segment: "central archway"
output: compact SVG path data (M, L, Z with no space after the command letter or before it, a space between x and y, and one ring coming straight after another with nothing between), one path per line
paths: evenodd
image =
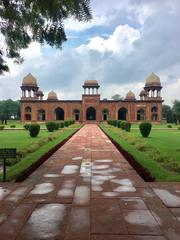
M88 107L90 108L87 108L86 113L86 120L90 121L89 120L91 121L92 119L92 121L95 120L96 120L96 109L92 107Z
M55 119L58 120L64 120L64 110L63 109L58 107L58 108L55 109Z
M127 112L128 112L126 108L123 107L119 109L118 114L118 120L126 120L127 118Z

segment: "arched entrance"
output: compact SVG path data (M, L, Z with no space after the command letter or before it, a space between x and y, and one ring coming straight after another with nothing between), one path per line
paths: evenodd
M38 112L38 116L37 117L38 121L45 121L46 117L45 110L43 109L39 109Z
M90 108L87 108L86 113L86 120L90 121L88 120L90 120L94 121L92 120L96 120L96 109L92 107L88 107Z
M108 119L109 114L109 110L108 109L104 109L102 113L103 117L102 115L103 121L107 121Z
M58 107L58 108L55 109L55 119L58 120L64 120L64 110L63 109Z
M31 107L27 106L25 109L25 120L27 121L31 121L31 114L32 110L31 112Z
M143 109L139 109L137 112L137 121L144 121L145 119L145 110Z
M118 120L126 120L127 118L127 109L123 107L119 109L118 114Z
M80 119L80 111L77 109L76 108L73 112L74 119L75 121L79 121Z
M158 117L157 112L158 112L158 108L155 106L151 108L151 114L152 112L151 119L153 121L157 121Z

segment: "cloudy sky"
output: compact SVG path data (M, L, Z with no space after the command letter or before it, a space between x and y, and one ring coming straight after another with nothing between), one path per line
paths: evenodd
M88 23L77 22L70 19L64 23L68 40L63 46L62 50L53 49L47 45L42 47L37 43L32 43L28 49L22 51L21 53L24 58L24 63L20 65L16 65L8 60L10 67L10 73L0 76L0 99L19 99L21 95L20 87L23 77L30 72L37 78L40 89L44 91L46 99L48 91L52 90L56 91L59 99L81 99L83 80L90 79L95 79L99 81L101 98L108 98L117 93L124 97L130 89L135 93L137 98L139 93L143 87L147 76L153 72L160 77L163 88L162 94L166 104L171 104L174 99L180 99L180 4L180 0L92 0L91 5L93 16L93 20Z

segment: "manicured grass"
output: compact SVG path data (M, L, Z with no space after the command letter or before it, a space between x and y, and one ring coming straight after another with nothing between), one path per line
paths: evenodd
M43 145L38 147L34 152L26 154L26 156L19 161L19 162L14 165L10 167L8 167L7 176L7 181L11 181L16 179L19 174L29 167L35 162L42 156L55 146L73 134L81 125L77 126L76 124L72 129L73 124L71 127L66 128L50 133L49 132L45 130L40 132L39 136L36 138L30 138L29 135L28 131L25 130L15 131L6 130L0 131L0 148L4 148L13 147L17 148L18 152L20 150L27 150L29 149L31 145L38 144L38 142L43 140L46 138L50 137L53 139L49 141L44 143ZM2 181L2 172L0 175L0 181Z
M160 124L152 124L152 129L165 129L169 130L173 129L177 129L178 126L175 124L167 123L164 123ZM132 128L139 128L139 124L137 123L133 123L132 126ZM168 128L168 125L171 125L172 127L173 128Z
M142 138L138 130L134 129L129 133L122 130L121 129L104 124L101 125L103 130L127 151L143 166L148 169L152 176L156 177L156 181L180 181L180 168L179 170L180 162L180 151L177 151L179 148L180 130L164 130L152 129L151 134L149 138Z
M162 129L164 130L152 130L150 135L148 138L144 138L143 141L153 147L173 157L174 160L179 161L180 161L180 130L176 130L174 129L170 130L166 130ZM135 136L142 138L139 130L137 129L132 129L131 133Z

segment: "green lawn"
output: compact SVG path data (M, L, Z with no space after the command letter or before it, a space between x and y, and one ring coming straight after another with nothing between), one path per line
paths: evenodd
M42 156L55 146L73 134L76 130L80 128L81 124L76 124L72 125L67 128L61 129L52 133L49 132L45 130L41 131L37 138L31 138L28 131L24 130L4 130L0 131L0 148L17 148L17 150L18 154L19 154L23 153L22 157L19 157L19 161L15 164L11 166L8 167L7 174L7 181L11 181L16 179L19 174L29 167L35 162ZM0 175L0 181L2 181L2 172ZM8 160L10 162L14 160Z
M147 138L143 138L143 141L148 144L157 149L160 150L165 153L174 158L174 160L178 161L179 160L180 162L180 130L173 130L175 129L167 130L156 130L152 129L150 136ZM142 138L140 133L139 129L132 129L131 133L135 136Z
M101 124L101 126L106 133L110 136L127 151L132 155L133 155L137 162L144 166L156 179L156 181L180 181L180 131L173 129L169 130L157 129L156 128L152 129L151 133L149 138L142 138L140 133L138 129L132 129L130 133L124 131L118 128L109 126L105 124Z

